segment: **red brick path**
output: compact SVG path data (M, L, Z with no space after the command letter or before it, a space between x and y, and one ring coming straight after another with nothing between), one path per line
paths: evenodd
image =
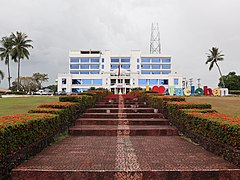
M17 180L24 179L40 179L44 180L61 179L170 179L195 179L240 179L240 172L239 168L220 158L179 136L176 129L170 126L167 120L163 119L162 115L150 108L147 108L145 103L135 101L127 102L120 95L119 99L108 99L101 102L94 108L87 110L83 116L77 120L76 126L69 130L71 136L56 144L47 148L12 171L12 178Z

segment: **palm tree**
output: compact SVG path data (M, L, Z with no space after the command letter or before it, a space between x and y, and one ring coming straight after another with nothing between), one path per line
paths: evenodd
M1 81L4 77L4 75L3 71L0 70L0 79Z
M12 48L12 41L10 37L3 37L1 41L2 47L0 47L0 56L1 60L5 60L5 63L8 67L8 80L9 88L10 90L11 82L10 67L10 59Z
M205 62L206 64L210 63L209 70L210 72L213 67L215 63L216 67L217 66L219 73L221 77L223 87L225 87L225 83L224 82L222 73L219 66L217 62L219 61L223 61L224 59L224 54L220 54L223 52L221 51L219 51L218 48L214 47L211 48L213 49L209 49L210 53L211 54L206 54L208 55L207 57L207 61Z
M18 69L17 86L17 91L19 91L20 72L20 61L25 58L29 59L30 52L29 54L28 48L33 48L33 47L30 43L33 41L27 38L29 37L24 33L20 32L16 32L16 34L12 33L11 36L13 48L12 46L12 58L17 61L18 65Z

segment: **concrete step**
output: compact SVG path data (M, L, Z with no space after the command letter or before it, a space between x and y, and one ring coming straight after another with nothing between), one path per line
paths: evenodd
M118 113L120 109L122 113L157 113L158 111L157 109L151 108L90 108L86 110L86 113Z
M148 118L153 119L160 118L164 118L162 114L160 113L85 113L80 117L85 118L103 118L110 119L108 118L114 119L118 119L116 118L123 119L133 119L131 118L138 119L136 118L143 119Z
M122 104L127 105L138 105L136 104L141 105L146 105L146 102L126 102ZM106 104L119 104L119 102L98 102L97 104L105 105Z
M168 120L159 118L160 119L108 119L90 118L80 118L76 121L75 125L118 125L116 124L125 125L169 125L169 121Z
M177 129L167 125L116 125L107 125L109 126L103 125L82 125L78 126L75 126L69 129L69 131L70 135L77 136L115 136L119 135L128 136L174 136L178 135L178 131Z
M118 108L119 106L119 104L97 104L96 103L95 108ZM138 108L139 107L140 108L149 107L145 104L124 104L124 107L127 108L127 107L130 108Z

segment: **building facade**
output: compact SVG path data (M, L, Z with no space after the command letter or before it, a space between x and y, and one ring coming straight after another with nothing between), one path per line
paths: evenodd
M132 50L130 54L122 55L112 54L108 49L103 53L100 51L69 51L69 73L65 74L58 74L58 92L74 93L83 92L91 87L100 88L106 88L116 94L122 93L124 94L129 92L133 88L140 87L144 89L148 86L150 87L157 86L164 86L167 90L169 86L173 86L177 88L182 88L182 76L178 74L172 74L172 59L170 55L156 54L143 54L138 50Z

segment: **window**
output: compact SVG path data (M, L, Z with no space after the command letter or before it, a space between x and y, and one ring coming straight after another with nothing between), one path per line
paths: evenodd
M130 58L123 58L122 57L121 62L125 62L123 63L128 62L129 63L130 62Z
M141 65L141 69L150 69L150 65Z
M164 84L164 80L163 79L159 79L159 85L163 85Z
M137 63L139 63L139 58L137 58Z
M126 85L130 85L130 79L125 79L125 83Z
M79 69L79 65L70 65L70 69Z
M66 88L62 88L62 92L66 92Z
M62 84L66 84L66 78L62 78Z
M171 59L169 58L162 58L162 62L165 63L170 63L171 61Z
M150 79L150 81L149 85L158 85L158 79Z
M99 65L90 65L90 69L99 69Z
M126 69L130 69L130 64L125 64L121 65L121 68Z
M163 85L168 85L168 79L164 79L163 81Z
M88 85L92 84L92 80L90 79L83 79L82 82L83 85Z
M116 64L112 64L111 67L111 69L117 69L118 67L118 65Z
M88 58L82 58L81 57L80 62L85 63L87 62L88 64L89 60Z
M111 79L111 85L112 85L116 84L116 79Z
M139 85L147 85L147 79L139 79L138 82Z
M89 90L86 88L72 88L72 92L74 93L78 93Z
M152 58L152 62L155 62L160 63L160 58Z
M152 69L160 69L160 65L152 65Z
M170 71L163 71L162 74L170 74Z
M114 63L119 62L119 58L111 58L111 62L116 62Z
M139 69L139 65L137 65L137 69Z
M104 69L104 65L102 65L102 69Z
M99 59L97 58L92 58L90 61L92 62L99 63Z
M82 80L80 79L72 79L72 84L82 84Z
M102 85L102 79L93 79L93 85Z
M79 72L74 71L70 71L70 74L79 74Z
M151 72L149 71L142 71L141 74L151 74Z
M79 58L70 58L70 62L73 63L78 63L79 62Z
M80 74L89 74L89 71L81 71Z
M174 85L178 85L179 82L178 79L174 79Z
M171 69L171 65L162 65L162 69Z
M153 71L152 74L160 74L160 71Z
M150 62L150 58L143 58L142 57L141 62Z
M80 65L80 69L89 69L89 65Z
M91 71L90 74L99 74L99 71Z
M102 58L102 63L104 63L104 58Z

